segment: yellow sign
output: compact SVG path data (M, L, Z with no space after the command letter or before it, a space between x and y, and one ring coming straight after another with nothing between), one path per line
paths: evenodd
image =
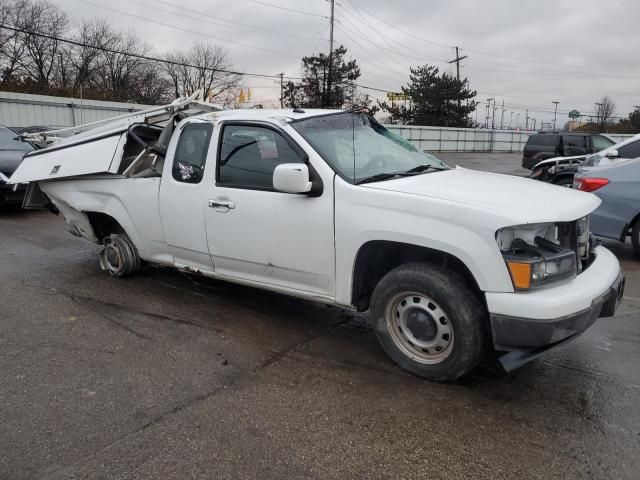
M388 92L387 94L387 98L392 101L404 101L412 99L409 95L401 93L395 92Z

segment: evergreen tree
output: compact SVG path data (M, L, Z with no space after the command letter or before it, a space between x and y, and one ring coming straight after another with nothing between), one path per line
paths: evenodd
M475 109L476 104L473 100L477 92L470 90L468 79L459 80L445 73L440 74L439 70L436 66L425 65L417 68L410 68L410 82L406 87L402 87L402 93L410 98L409 105L392 105L383 102L380 107L391 114L391 122L415 125L420 125L454 127L471 127L470 115Z
M350 107L357 103L357 96L355 82L361 75L360 69L355 60L344 61L347 50L343 45L333 51L331 65L329 61L329 56L322 53L315 55L303 57L303 78L299 83L289 82L285 85L283 96L285 106L292 108L341 108L346 105Z

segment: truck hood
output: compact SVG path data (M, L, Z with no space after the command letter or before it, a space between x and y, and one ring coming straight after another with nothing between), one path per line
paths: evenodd
M520 177L464 169L458 168L366 184L362 185L367 188L390 191L449 201L492 212L510 220L513 225L519 224L570 221L586 216L598 207L602 201L595 195L568 188L558 186Z

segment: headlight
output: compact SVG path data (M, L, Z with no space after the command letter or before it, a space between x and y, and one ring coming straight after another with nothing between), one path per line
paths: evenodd
M519 291L523 291L542 287L554 282L575 277L577 273L577 259L575 251L565 248L554 242L559 234L556 226L552 224L540 224L504 229L498 232L497 239L510 274L514 288Z

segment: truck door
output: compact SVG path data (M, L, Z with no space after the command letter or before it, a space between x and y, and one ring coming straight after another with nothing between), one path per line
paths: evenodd
M177 267L190 267L208 271L213 270L207 244L204 217L209 186L203 177L205 170L215 168L214 158L215 150L212 143L213 125L209 122L190 122L183 125L174 133L168 148L160 190L160 213L168 249Z
M306 163L308 159L302 148L284 132L272 125L251 122L227 122L220 126L215 184L208 185L208 205L205 212L209 248L217 274L254 283L296 290L333 298L335 279L334 227L333 222L333 173L324 177L322 194L318 196L282 193L274 190L272 178L275 167L283 163Z

